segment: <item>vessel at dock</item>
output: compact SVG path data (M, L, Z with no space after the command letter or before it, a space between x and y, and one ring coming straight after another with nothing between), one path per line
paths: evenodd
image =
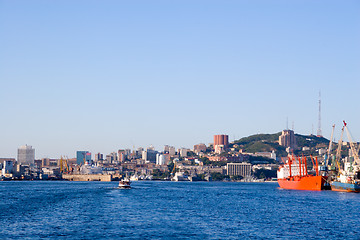
M360 183L354 180L349 179L345 181L347 182L335 181L334 180L331 184L331 189L334 191L351 192L355 192L360 193Z
M360 172L357 166L352 166L353 162L345 162L344 165L344 170L341 170L339 175L335 178L335 180L331 182L331 190L335 191L350 192L359 192L360 194L360 177L359 179Z
M317 191L324 190L327 177L319 175L317 158L315 159L317 163L313 162L316 167L316 175L311 175L308 173L307 166L306 157L289 157L288 161L281 166L279 168L277 172L277 180L280 188L286 189L303 190L310 190Z
M338 145L338 149L336 155L336 166L338 171L338 175L335 178L331 183L331 188L333 191L352 192L360 192L360 168L359 149L356 142L353 141L350 133L347 127L347 122L343 121L344 125L342 129L341 136ZM342 161L340 160L341 152L342 141L344 130L346 130L349 142L352 157L347 157Z

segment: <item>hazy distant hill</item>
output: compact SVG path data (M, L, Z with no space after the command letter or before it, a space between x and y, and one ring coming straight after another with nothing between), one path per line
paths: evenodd
M260 134L252 135L248 137L245 137L235 141L231 146L237 149L241 149L245 152L251 153L260 152L270 152L275 149L277 156L287 156L285 147L279 145L278 142L279 137L281 134L281 132L273 134ZM301 150L303 147L307 147L311 148L310 153L315 154L315 148L327 148L328 144L329 144L329 140L325 138L312 135L305 135L295 134L296 136L297 145ZM295 155L299 150L294 151Z

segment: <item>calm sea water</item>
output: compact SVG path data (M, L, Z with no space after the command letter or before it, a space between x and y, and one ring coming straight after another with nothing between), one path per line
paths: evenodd
M210 182L133 182L133 189L127 190L116 189L117 183L87 182L27 182L0 182L0 239L113 239L117 238L138 239L311 239L360 239L360 194L325 191L320 192L281 190L276 183L236 183Z

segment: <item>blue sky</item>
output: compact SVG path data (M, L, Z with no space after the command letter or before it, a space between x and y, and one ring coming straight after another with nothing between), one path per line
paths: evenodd
M152 144L161 151L165 144L190 148L195 144L212 142L214 134L228 134L231 140L258 133L274 133L285 129L287 117L291 128L293 121L295 132L302 134L316 133L318 122L318 91L322 96L322 130L325 137L330 138L332 124L337 124L335 138L339 139L341 122L345 118L355 140L360 140L359 110L360 48L360 1L283 1L279 0L249 1L76 1L36 1L0 0L0 96L1 128L0 157L16 157L17 146L28 144L36 148L36 158L68 156L74 158L76 150L87 150L106 154L121 148L146 147Z

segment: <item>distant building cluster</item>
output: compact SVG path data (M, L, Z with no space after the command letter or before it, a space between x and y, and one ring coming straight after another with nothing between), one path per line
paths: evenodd
M154 177L162 179L186 179L191 180L200 179L211 179L211 176L216 176L221 175L229 178L242 179L250 179L254 172L260 169L272 170L276 168L276 163L285 160L277 156L275 150L259 152L244 152L241 144L235 142L229 143L229 135L221 134L213 137L214 142L207 144L203 143L195 144L192 149L182 147L176 148L170 145L165 145L163 151L156 150L152 145L146 148L140 147L136 149L118 149L108 153L92 153L86 149L76 151L74 157L70 158L63 156L59 158L49 158L35 159L35 149L29 145L20 146L17 151L17 159L13 158L0 158L1 178L20 179L59 179L67 175L67 180L73 180L77 176L85 175L90 177L78 178L89 181L92 180L102 181L103 179L111 179L115 176L119 177L125 174L131 176L135 179L150 179ZM289 151L297 149L296 137L294 131L290 130L283 130L279 138L279 145L284 146ZM319 154L323 154L327 151L325 148L317 149ZM304 147L302 151L309 151L310 147ZM105 176L110 175L112 176L109 178Z

